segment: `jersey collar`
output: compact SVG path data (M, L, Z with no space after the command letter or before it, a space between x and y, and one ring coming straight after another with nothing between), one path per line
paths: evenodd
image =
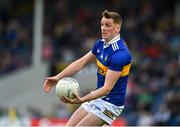
M102 48L105 48L114 43L120 40L120 34L119 34L116 36L111 40L107 43L106 44L104 39L100 40L104 42L104 47Z

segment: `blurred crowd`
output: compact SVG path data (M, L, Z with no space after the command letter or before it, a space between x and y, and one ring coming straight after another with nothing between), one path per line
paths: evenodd
M78 58L90 50L97 38L101 37L100 30L100 25L101 13L106 9L110 11L116 11L120 13L123 18L123 26L121 32L121 36L126 40L127 44L133 55L133 62L127 90L127 96L124 113L119 117L124 118L128 125L180 125L180 111L179 109L180 101L180 30L178 25L175 21L175 5L177 1L151 0L147 1L141 0L103 0L105 1L97 0L86 1L80 0L45 0L44 33L42 59L50 63L50 75L56 74L68 63ZM0 10L0 53L1 57L0 68L0 75L31 63L32 55L32 39L31 34L32 29L30 24L32 21L25 19L30 19L21 14L23 18L12 18L17 13L7 14ZM59 107L54 115L62 118L61 114L68 118L70 115L66 109L66 108ZM58 116L56 112L61 112ZM40 114L39 117L43 117Z
M32 8L32 5L27 4L29 3L24 4L16 3L17 2L13 2L7 6L5 6L1 5L0 12L0 56L1 60L0 65L0 76L4 76L8 73L16 71L31 64L32 54L32 16L30 16L28 9Z

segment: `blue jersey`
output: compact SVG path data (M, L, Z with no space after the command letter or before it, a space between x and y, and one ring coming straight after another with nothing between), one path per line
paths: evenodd
M105 82L105 77L108 69L121 72L121 74L115 85L109 94L104 97L102 97L102 99L111 103L115 105L120 106L124 105L126 89L127 84L128 80L128 77L131 65L132 59L131 53L130 53L124 40L118 35L109 42L107 43L109 44L105 44L104 39L98 40L94 45L91 51L96 57L96 61L98 69L97 74L97 89L103 86Z

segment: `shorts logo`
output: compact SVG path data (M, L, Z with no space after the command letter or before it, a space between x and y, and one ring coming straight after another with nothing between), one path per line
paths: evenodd
M113 120L117 118L117 115L116 115L112 112L106 109L102 112L106 115L106 116Z

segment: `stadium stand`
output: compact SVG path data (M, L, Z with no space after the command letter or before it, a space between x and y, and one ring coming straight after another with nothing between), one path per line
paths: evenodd
M30 65L32 61L32 8L33 8L32 4L28 3L23 3L19 2L11 2L6 6L0 5L2 6L0 10L0 53L1 57L0 68L0 76L4 76L9 73L13 72L24 67L30 66ZM4 4L6 3L5 1Z

